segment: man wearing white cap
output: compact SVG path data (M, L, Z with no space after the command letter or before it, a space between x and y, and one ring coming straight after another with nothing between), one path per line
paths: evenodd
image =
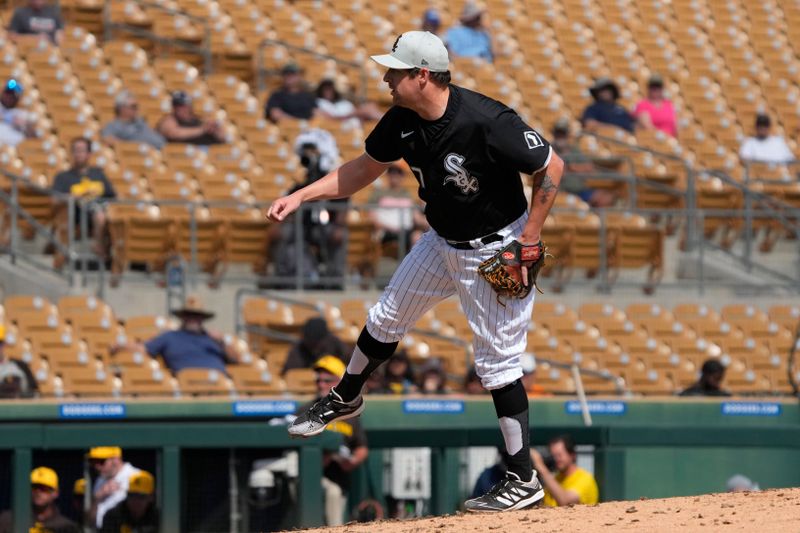
M390 53L371 58L388 69L383 79L389 86L394 104L367 138L365 153L310 185L275 201L267 212L270 219L279 222L307 201L347 197L370 184L395 161L403 158L415 174L431 230L425 233L404 259L377 304L369 310L367 321L340 384L298 416L288 430L292 437L309 437L321 433L329 423L357 416L365 409L361 391L370 374L392 356L400 340L422 315L439 302L457 293L472 330L476 367L483 386L491 392L508 455L508 475L484 495L465 502L469 511L503 511L523 508L541 500L545 493L532 467L529 451L528 405L520 359L526 348L526 335L533 308L533 291L514 297L500 297L477 271L480 264L507 250L516 259L515 268L526 288L533 285L528 272L542 256L541 229L555 199L564 163L554 152L547 141L506 105L450 83L448 51L441 40L430 32L412 31L398 36ZM530 207L524 196L520 172L533 177L533 194Z

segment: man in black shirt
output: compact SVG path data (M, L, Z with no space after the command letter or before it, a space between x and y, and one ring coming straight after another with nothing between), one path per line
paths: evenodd
M19 35L43 35L55 44L60 44L63 31L63 23L59 9L55 6L48 5L45 0L29 0L28 5L19 7L14 12L8 28L10 34L13 40Z
M101 168L89 166L93 141L82 137L71 140L72 167L56 175L53 182L53 190L60 193L67 194L81 200L113 199L117 197L113 186ZM93 235L95 242L95 252L101 257L106 257L107 247L105 240L106 218L105 213L102 209L95 205L89 219L89 230ZM66 217L66 202L57 199L55 208L56 212L53 218ZM80 206L76 206L74 218L75 226L79 225L82 212ZM58 226L65 232L67 225L66 220Z
M542 500L544 493L530 461L527 394L521 382L520 356L525 352L527 327L533 308L533 292L523 299L509 298L500 303L491 287L477 272L478 265L515 240L525 247L539 247L541 229L555 199L564 164L544 138L504 104L450 83L448 50L438 37L428 32L413 31L402 34L395 42L391 53L371 58L388 69L383 79L390 87L394 104L366 140L366 152L316 182L273 203L267 214L271 220L280 221L306 201L345 197L369 185L395 161L403 157L419 181L419 196L426 202L425 215L431 227L405 257L378 303L368 312L368 318L341 382L289 427L289 435L307 437L321 433L328 423L358 415L364 408L361 390L370 373L391 356L404 335L426 311L442 300L457 294L473 331L473 344L477 371L483 386L491 392L508 454L508 476L484 495L465 502L470 511L502 511L522 508ZM525 199L520 172L533 177L533 193L530 210Z
M307 120L313 118L316 108L316 96L306 88L306 84L299 66L293 63L289 63L282 68L281 73L283 79L282 86L269 96L265 109L265 118L276 123L286 119L303 119Z
M731 396L731 393L723 389L721 385L724 378L725 368L719 361L713 359L709 359L702 364L701 375L698 381L680 393L680 396L715 396L722 397Z
M154 500L154 477L146 471L138 471L130 477L126 499L107 512L104 517L102 526L97 533L159 533L159 517Z
M27 531L39 533L79 533L80 529L76 524L62 515L56 503L59 495L58 484L58 477L55 471L46 467L38 467L31 472L31 500L32 510L31 527ZM12 533L13 529L13 517L11 511L5 511L0 516L0 533Z

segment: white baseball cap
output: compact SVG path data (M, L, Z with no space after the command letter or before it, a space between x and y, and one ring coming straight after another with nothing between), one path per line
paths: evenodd
M370 56L375 61L386 68L400 69L425 68L432 72L446 72L449 67L449 58L447 49L439 37L430 32L424 31L409 31L400 35L395 42L389 54Z

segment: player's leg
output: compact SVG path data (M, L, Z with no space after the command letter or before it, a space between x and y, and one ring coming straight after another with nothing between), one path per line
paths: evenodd
M524 299L504 298L498 302L495 291L476 273L480 262L490 257L522 230L524 218L498 232L505 237L504 242L494 244L479 250L462 251L454 250L448 254L447 267L459 276L457 286L460 301L472 330L476 369L484 387L490 391L507 451L508 477L485 496L467 501L467 509L474 511L496 511L522 508L543 499L543 491L532 468L529 443L528 400L521 378L520 356L525 351L527 340L527 327L533 308L534 294Z
M456 292L453 281L442 261L440 239L432 232L427 232L403 260L376 305L370 309L366 325L360 335L342 380L331 391L328 397L322 399L311 407L308 412L302 413L289 428L290 435L308 437L322 432L327 424L334 420L356 417L364 408L361 390L372 372L391 357L403 336L428 309Z

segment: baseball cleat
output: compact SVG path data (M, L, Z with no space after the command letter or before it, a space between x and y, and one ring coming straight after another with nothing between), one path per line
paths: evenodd
M333 388L330 393L313 404L309 409L298 416L288 428L289 437L310 437L321 433L328 424L336 420L342 420L352 418L359 415L363 411L365 406L361 394L351 402L344 402Z
M465 501L466 510L472 512L498 512L522 509L541 501L544 496L544 490L538 479L537 474L534 470L531 482L522 482L518 476L511 472L507 472L506 478L497 483L485 495Z

